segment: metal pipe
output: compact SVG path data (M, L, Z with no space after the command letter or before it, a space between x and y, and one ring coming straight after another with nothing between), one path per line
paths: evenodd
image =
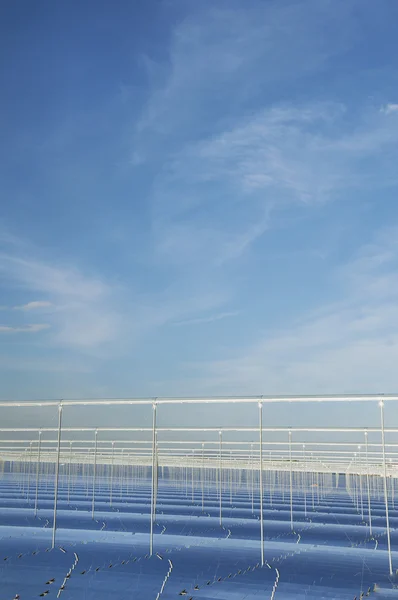
M30 487L31 473L32 453L32 442L31 440L30 444L29 461L28 474L28 478L27 489L28 487L27 496L27 500L29 504L30 496Z
M201 481L201 485L202 503L202 512L204 512L204 443L202 443L202 464Z
M368 456L368 432L365 430L364 434L365 436L366 468L367 491L368 507L369 530L369 535L372 536L372 521L371 510L370 487L369 473Z
M261 566L265 565L264 564L264 535L263 512L263 464L262 443L263 439L262 438L263 425L262 420L262 405L263 404L259 403L259 446L260 450L259 475L259 481L260 503L260 526L261 562Z
M380 409L381 424L382 442L383 468L383 473L384 495L386 516L387 538L388 557L389 563L389 571L390 575L393 575L392 558L391 551L390 528L389 517L388 500L387 477L387 473L385 453L385 442L384 419L384 402L382 399L379 403Z
M98 432L96 429L95 434L95 440L94 455L93 476L92 498L92 518L94 521L95 515L95 495L96 481L97 459L97 438Z
M307 490L306 471L306 459L305 444L303 444L303 450L304 470L303 474L304 502L305 514L305 518L307 518Z
M112 441L112 449L111 468L110 487L110 506L112 506L113 487L114 469L114 447L115 443L116 442Z
M62 415L62 402L58 406L58 433L57 456L55 478L54 503L53 520L52 543L52 550L55 547L56 533L57 507L58 499L59 471L60 461L61 443Z
M222 526L222 488L223 484L222 471L222 431L219 431L219 523L221 528Z
M68 486L67 499L68 505L70 502L70 490L71 476L71 472L72 452L72 441L70 441L69 463L68 470Z
M41 432L39 432L38 447L38 459L36 471L36 480L35 501L35 505L34 514L35 518L37 516L38 502L38 495L39 481L41 450Z
M394 394L372 395L373 394L357 395L336 395L309 396L273 396L229 397L158 398L156 400L156 404L234 404L275 403L298 403L351 402L398 401L398 395ZM143 399L123 399L116 398L112 399L86 399L62 400L63 406L77 406L128 405L141 404L152 405L154 400L149 398ZM18 402L4 401L0 402L0 407L25 407L58 406L61 401L46 401L32 401Z
M291 438L292 434L290 430L289 433L289 459L290 471L289 475L290 493L290 522L292 532L294 530L293 515L293 484L292 463Z
M251 444L251 504L252 514L254 514L254 463L253 448L253 444Z
M152 404L153 411L152 436L152 475L151 498L151 506L150 529L150 556L154 555L153 554L153 539L154 521L155 515L154 516L155 505L155 471L156 459L155 455L156 451L156 402Z

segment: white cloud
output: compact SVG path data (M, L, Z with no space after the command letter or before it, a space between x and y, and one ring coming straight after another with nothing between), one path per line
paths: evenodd
M286 81L293 82L323 67L331 57L345 50L355 39L352 0L336 6L328 2L309 0L305 3L259 3L242 6L230 5L225 9L200 2L193 14L178 22L172 32L169 52L155 68L153 61L149 61L148 77L151 91L143 116L137 126L136 154L142 159L153 140L151 134L159 137L172 134L168 141L172 146L175 140L186 139L193 131L202 130L202 123L208 126L209 120L233 114L249 98L259 95L263 98L274 95L278 83Z
M360 160L370 155L375 157L373 173L378 176L377 185L383 185L379 172L383 151L389 146L398 144L398 127L392 127L379 118L377 113L363 113L357 126L348 127L345 121L347 110L342 105L326 104L317 104L300 107L277 107L261 111L231 130L197 145L192 152L197 169L197 180L213 181L222 178L228 181L232 187L238 185L244 197L268 190L274 198L278 191L277 201L291 201L307 203L317 203L327 200L342 189L361 186L364 176Z
M277 330L243 350L235 350L235 356L210 363L196 364L196 368L200 374L198 381L204 393L304 394L358 392L395 392L398 387L398 375L395 366L398 360L398 228L391 228L380 233L371 244L364 247L344 268L336 270L333 275L336 286L340 286L341 301L334 304L321 306L298 321L288 323L286 329Z
M351 122L348 108L331 103L318 103L295 107L287 105L268 108L241 119L224 132L186 146L175 154L156 181L153 200L153 237L155 252L159 260L181 266L192 263L214 267L239 258L272 226L274 212L297 207L306 208L345 198L351 202L353 194L362 190L380 189L398 181L395 163L385 158L398 146L398 124L387 123L378 111L365 111L360 114L355 106L355 126Z
M36 333L50 328L50 324L32 324L24 326L12 326L0 325L0 334L3 333Z
M18 244L6 244L6 251L0 254L0 272L8 283L32 294L45 294L51 300L30 302L19 309L27 311L54 306L50 316L53 332L52 341L57 344L77 347L83 349L90 349L113 340L117 337L120 331L120 319L116 309L117 304L112 287L100 279L86 275L74 267L58 265L53 262L35 259L35 250L26 248L23 243Z
M394 103L389 103L381 108L381 112L382 112L385 114L389 114L393 113L398 112L398 104Z
M15 306L14 309L19 310L28 311L37 309L46 308L52 307L52 303L48 301L32 301L20 306Z
M98 356L123 354L147 333L174 321L192 318L222 306L229 297L228 287L220 283L220 278L212 278L207 272L206 277L196 271L191 277L177 278L155 292L137 294L132 285L128 290L119 283L115 284L102 278L87 275L75 267L58 264L52 260L36 259L37 250L22 243L5 245L6 251L0 252L0 274L10 289L16 286L19 292L45 295L47 304L46 318L51 326L51 335L47 339L53 346L70 348ZM23 306L22 314L45 308L44 301L35 301Z
M338 4L311 0L307 2L259 3L243 8L232 2L226 9L200 2L193 14L178 22L171 33L169 52L156 64L148 59L148 99L141 118L137 123L134 140L135 164L154 161L156 172L151 211L154 253L158 260L182 268L188 264L218 266L241 257L268 229L274 210L297 205L306 206L332 200L359 188L382 187L397 178L395 165L381 158L385 149L398 141L398 127L390 128L378 110L373 115L355 105L352 116L339 104L309 102L294 106L280 105L290 94L297 98L297 80L303 98L310 76L320 71L327 77L329 61L356 43L358 33L356 13L359 2L352 0ZM369 157L372 167L362 165Z

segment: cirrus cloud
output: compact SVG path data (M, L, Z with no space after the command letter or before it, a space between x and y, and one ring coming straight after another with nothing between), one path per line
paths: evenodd
M14 307L15 310L19 310L28 311L32 310L45 308L49 308L53 306L51 302L47 301L32 301L23 305L17 306Z
M36 333L50 328L50 324L32 324L24 326L16 326L0 325L0 334L3 333Z

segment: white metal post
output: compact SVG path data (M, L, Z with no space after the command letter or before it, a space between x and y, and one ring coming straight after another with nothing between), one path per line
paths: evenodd
M201 485L202 503L202 512L204 512L204 443L202 443L202 466L201 481Z
M58 408L58 425L57 448L57 458L55 476L54 504L53 517L52 545L53 550L55 546L56 530L57 508L58 496L59 474L61 443L62 416L62 403L59 403Z
M193 448L192 453L192 460L191 479L192 479L191 484L192 500L192 504L194 504L194 473L195 455L195 451Z
M315 507L314 490L315 481L314 476L313 458L313 454L311 451L311 475L310 482L311 480L312 498L312 511L315 511Z
M39 432L38 447L38 458L36 472L36 481L35 502L35 506L34 513L35 517L37 516L38 500L39 477L40 473L40 469L41 447L41 436L42 434L40 430Z
M263 456L262 452L263 444L263 437L262 406L261 401L258 405L259 407L259 445L260 449L259 456L259 481L260 503L260 533L261 555L261 566L265 565L264 564L264 537L263 514Z
M70 491L71 477L71 473L72 453L72 441L70 441L69 457L68 474L68 484L67 501L68 505L70 502Z
M253 444L251 444L251 502L252 516L254 513L254 463L253 448Z
M362 470L361 451L361 447L359 444L358 449L358 461L359 479L360 487L359 485L360 495L361 515L362 521L364 520L363 501L363 497L362 476Z
M150 528L150 556L154 555L153 554L153 536L155 512L155 477L156 455L156 402L152 404L153 412L152 435L152 458L151 497L151 505Z
M156 515L157 502L158 490L158 479L159 475L158 460L158 451L157 432L156 430L155 439L155 483L154 504L154 515Z
M22 488L22 492L25 496L25 491L26 469L26 459L27 449L26 447L24 452L23 471Z
M123 496L123 488L124 482L123 478L124 474L124 448L122 448L121 452L121 456L120 475L120 492L119 496L121 500Z
M384 402L382 399L379 403L380 408L381 424L382 446L383 470L384 495L386 516L387 538L388 555L389 563L389 569L390 575L393 575L392 558L391 551L390 528L389 517L388 498L387 477L387 473L385 451L385 442L384 419Z
M232 477L232 451L230 451L230 462L229 475L230 493L230 504L232 508L232 500L233 502L232 493L233 484Z
M110 506L112 506L113 487L114 467L114 447L115 443L116 442L112 441L112 448L111 467L110 486Z
M292 433L293 432L289 431L289 458L290 472L289 476L290 492L290 523L292 532L294 530L293 517L293 483L292 462L292 450L291 443Z
M269 485L270 505L271 509L273 505L273 482L274 476L272 460L272 453L270 450L269 455L270 472Z
M354 466L355 468L353 476L354 482L355 501L356 505L356 509L359 515L359 492L358 477L357 473L358 469L357 460L357 454L355 451L354 456Z
M32 440L30 443L29 462L28 479L28 483L27 500L29 504L30 496L30 488L31 472L32 454Z
M97 442L98 432L99 431L95 430L94 454L93 474L92 495L92 518L94 521L95 515L95 495L96 481L97 459Z
M366 461L366 468L367 490L368 508L369 528L369 535L372 536L372 523L371 510L370 487L369 474L368 451L368 432L366 431L364 432L365 438L365 449L366 455L365 453Z
M305 518L307 518L307 485L306 476L307 470L306 459L305 444L303 444L303 452L304 472L303 482L304 492L304 502L305 514Z
M222 431L219 431L219 523L221 528L222 526L222 488L223 484L222 471Z

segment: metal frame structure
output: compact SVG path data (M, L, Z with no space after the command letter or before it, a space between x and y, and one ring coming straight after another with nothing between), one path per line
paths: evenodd
M29 408L54 408L57 412L57 427L0 427L0 459L24 470L29 499L32 479L35 475L35 512L37 516L39 482L42 468L45 464L54 475L54 491L52 547L56 544L57 514L60 479L67 477L68 502L70 498L70 484L73 465L86 466L86 476L91 478L91 515L95 517L96 484L100 477L99 469L103 469L109 478L110 506L113 500L115 469L131 468L150 475L150 498L149 551L151 556L154 551L154 533L159 469L174 469L184 473L186 487L188 483L188 468L192 473L192 499L195 493L194 477L200 485L203 508L206 472L213 473L219 504L219 525L223 527L223 492L229 481L232 501L232 483L236 473L245 472L248 488L251 481L251 505L254 513L254 488L258 487L261 565L264 565L264 486L281 475L288 494L290 510L290 528L294 531L293 499L297 482L304 481L302 488L306 516L310 493L314 503L314 486L319 491L318 485L313 482L328 476L337 483L339 475L346 477L347 489L364 515L364 490L365 488L369 530L372 534L371 496L375 481L382 482L385 511L389 572L393 574L389 511L394 498L398 468L398 443L386 442L386 435L398 434L398 428L385 427L385 405L398 401L398 395L347 395L343 396L272 397L118 399L0 402L0 417L2 409ZM263 412L265 406L277 403L285 404L342 403L372 403L380 408L380 425L376 427L280 427L263 426ZM170 405L253 405L258 407L258 427L162 427L157 425L157 412L160 407ZM77 427L63 426L63 412L69 407L138 406L152 408L152 422L150 427ZM248 436L247 441L227 439L238 433ZM342 442L330 439L333 434L344 435ZM311 440L312 434L322 434L322 440ZM148 439L135 439L134 434L148 435ZM268 433L278 437L274 440L264 439ZM172 435L172 439L159 439L163 434ZM351 437L361 436L363 441L359 443ZM272 484L269 488L269 498L272 503ZM379 441L369 440L369 436L380 437ZM122 435L131 439L117 439L116 435ZM297 441L297 437L307 436L304 441ZM192 434L198 439L186 439ZM305 473L310 478L304 482ZM105 435L110 439L100 439Z

